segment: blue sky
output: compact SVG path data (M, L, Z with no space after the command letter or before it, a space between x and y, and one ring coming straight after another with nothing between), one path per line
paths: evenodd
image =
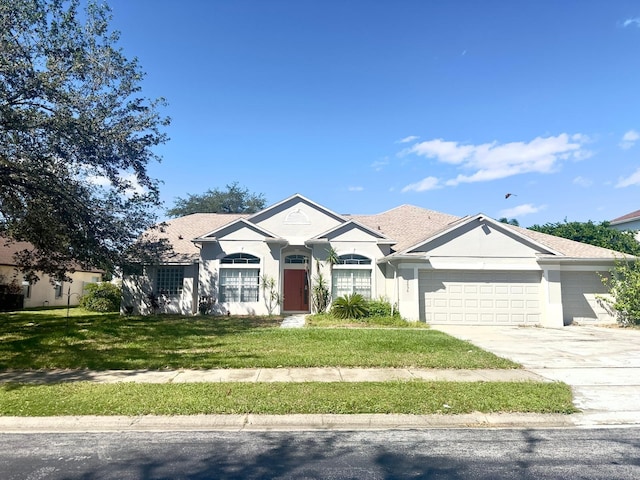
M609 220L640 208L640 2L610 0L514 1L252 0L109 0L113 15L112 27L122 32L120 44L129 57L137 56L144 71L143 92L147 97L166 97L172 124L166 131L172 140L157 150L164 160L149 167L152 175L163 181L161 193L168 209L177 198L236 182L254 192L263 193L270 205L297 192L339 213L371 214L406 203L461 216L481 212L490 216L516 218L524 226L561 221Z

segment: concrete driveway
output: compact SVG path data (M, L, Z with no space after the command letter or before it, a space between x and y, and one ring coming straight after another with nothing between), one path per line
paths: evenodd
M582 410L581 417L585 425L604 424L619 424L640 425L640 330L584 326L568 326L561 329L549 329L533 327L487 326L450 326L438 325L433 328L472 343L499 356L518 362L526 369L548 379L565 382L572 387L576 407Z

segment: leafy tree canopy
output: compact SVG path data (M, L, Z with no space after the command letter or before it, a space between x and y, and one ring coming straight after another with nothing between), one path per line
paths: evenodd
M507 217L503 217L499 219L499 222L515 226L519 226L519 224L518 220L514 218L510 219L507 218Z
M134 239L156 221L152 211L159 206L158 182L147 175L147 163L158 158L151 149L167 140L162 128L170 122L157 112L164 100L150 100L142 96L140 84L143 75L137 62L126 58L118 45L118 34L109 29L110 14L107 6L91 2L84 11L79 11L79 0L0 0L0 236L9 241L28 241L36 250L24 250L17 255L18 262L34 279L36 270L61 278L79 265L109 269L122 261L122 256Z
M171 217L176 217L188 215L195 213L253 213L257 212L265 207L266 201L263 194L255 194L248 191L248 189L240 187L237 181L227 185L225 191L219 189L209 190L202 194L189 194L187 198L181 198L179 197L175 200L174 207L167 211L167 215Z
M640 245L634 237L634 232L616 230L610 227L609 222L605 221L598 224L591 221L585 222L565 222L552 223L548 223L544 225L534 225L529 228L536 231L553 235L589 244L618 251L627 254L640 256Z

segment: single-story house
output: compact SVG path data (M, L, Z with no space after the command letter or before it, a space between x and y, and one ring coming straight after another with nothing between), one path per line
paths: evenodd
M636 239L640 242L640 210L635 211L616 218L610 221L609 223L611 227L617 230L624 231L636 231Z
M28 242L9 242L0 237L0 284L9 285L20 288L24 297L23 308L30 308L48 306L56 306L77 305L87 283L95 283L101 281L103 272L97 269L91 270L78 270L73 273L69 272L70 282L60 282L52 280L48 275L40 273L38 282L32 283L28 282L16 264L14 257L16 253L26 249L28 250L34 247Z
M407 320L441 324L499 325L508 324L558 327L575 322L602 322L614 320L597 296L607 294L600 277L608 274L622 253L501 223L483 214L458 217L406 204L375 215L338 214L300 195L296 194L253 214L194 214L168 221L162 235L174 248L156 264L140 266L135 275L125 275L123 282L123 310L146 314L154 310L168 313L197 314L202 300L212 300L214 314L312 313L312 293L322 276L333 298L356 291L369 299L383 297L389 300ZM282 301L273 307L273 298ZM152 309L151 298L158 300Z

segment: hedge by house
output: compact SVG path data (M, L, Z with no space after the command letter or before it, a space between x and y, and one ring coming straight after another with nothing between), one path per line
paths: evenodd
M122 293L120 287L114 284L106 282L100 283L93 283L86 285L85 289L86 293L80 298L80 306L90 311L101 312L116 312L120 310L120 305Z

